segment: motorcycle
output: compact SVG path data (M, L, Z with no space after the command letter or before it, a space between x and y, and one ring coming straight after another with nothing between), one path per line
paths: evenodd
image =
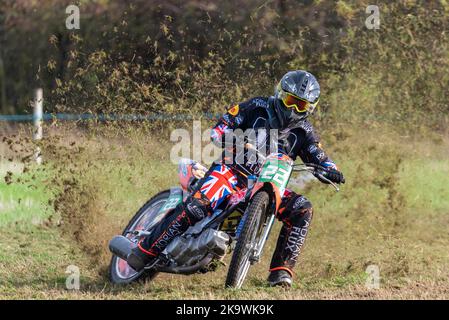
M226 287L241 288L251 266L260 261L264 246L269 236L285 191L293 172L309 172L322 181L331 185L338 191L338 186L324 176L327 168L314 164L295 164L287 155L276 153L271 154L266 157L249 145L258 155L263 165L258 176L249 176L247 187L231 195L224 207L218 208L209 216L191 226L182 234L173 239L154 262L137 272L128 265L125 259L141 238L150 235L154 227L163 219L174 213L175 207L184 201L189 194L193 192L199 180L195 178L192 172L200 167L194 160L180 159L178 170L181 187L175 187L161 192L152 198L141 207L128 224L121 236L114 237L109 244L109 248L113 255L109 267L111 281L116 284L125 284L144 279L154 279L158 273L188 274L213 272L221 265L226 254L233 253L225 282Z

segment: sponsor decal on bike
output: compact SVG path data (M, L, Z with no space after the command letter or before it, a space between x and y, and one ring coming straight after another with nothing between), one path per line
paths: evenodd
M209 175L206 180L201 187L200 192L208 198L211 203L212 210L216 207L229 195L233 193L233 189L237 184L237 177L233 173L227 166L223 165L217 165L214 169Z
M243 189L233 194L229 199L229 204L231 205L235 205L239 203L244 200L247 190L246 188Z
M182 200L182 196L178 195L174 195L174 196L169 197L164 205L161 209L161 212L171 210L175 208Z
M283 154L278 154L268 158L263 168L260 176L258 182L271 182L275 184L279 188L281 197L283 196L286 185L287 186L291 171L291 164L290 166L291 159L286 156L286 159Z
M242 218L242 214L240 212L236 211L235 211L227 217L225 221L223 222L221 227L220 230L223 231L228 231L228 232L232 231L236 231L237 226L238 228L239 223Z

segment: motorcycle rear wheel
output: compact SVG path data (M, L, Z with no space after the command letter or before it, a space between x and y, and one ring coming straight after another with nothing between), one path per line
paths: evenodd
M170 189L159 193L144 204L137 212L123 231L122 235L131 239L135 237L127 232L129 231L142 230L148 230L164 217L166 213L160 213L159 210L166 202L170 195ZM128 265L126 261L114 255L113 254L109 268L109 276L112 283L117 284L127 284L138 281L148 280L152 280L157 276L157 272L149 270L144 270L137 272Z

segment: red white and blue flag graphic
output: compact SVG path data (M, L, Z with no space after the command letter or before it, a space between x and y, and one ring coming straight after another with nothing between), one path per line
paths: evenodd
M231 169L224 165L217 165L207 178L207 179L203 184L200 190L202 194L203 194L210 200L212 209L214 209L229 195L233 193L233 189L237 184L237 179L231 170Z
M211 134L211 138L215 141L220 142L223 135L224 134L229 130L229 127L225 124L221 124L212 129Z

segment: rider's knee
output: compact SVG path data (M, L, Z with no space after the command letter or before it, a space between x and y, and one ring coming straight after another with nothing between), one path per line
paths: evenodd
M296 195L291 201L291 211L294 212L309 211L311 212L313 210L312 203L305 197L301 195Z
M210 201L202 197L188 197L184 204L185 210L191 220L198 221L202 220L204 218L209 214L210 210Z
M287 213L286 218L293 222L305 220L311 220L313 213L313 207L311 202L305 197L301 195L295 195L289 202L286 208Z

